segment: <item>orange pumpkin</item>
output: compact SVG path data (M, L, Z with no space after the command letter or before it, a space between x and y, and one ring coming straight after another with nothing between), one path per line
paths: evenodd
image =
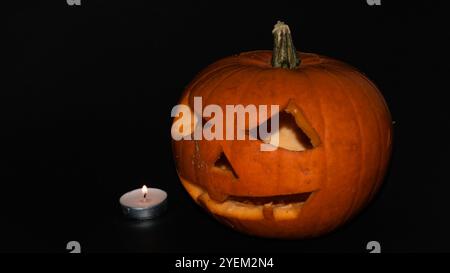
M225 109L225 105L280 105L280 111L269 116L279 115L280 124L280 142L277 150L270 152L260 150L261 140L187 140L173 141L173 150L178 174L183 185L192 198L220 221L241 232L259 236L281 238L301 238L318 236L331 231L343 224L358 213L373 197L382 183L390 157L392 138L392 123L388 108L379 90L368 78L349 65L334 59L314 54L294 51L288 26L279 21L274 30L274 51L252 51L222 59L203 70L187 87L179 103L193 107L193 97L202 97L204 105L216 104ZM260 125L268 120L258 120Z

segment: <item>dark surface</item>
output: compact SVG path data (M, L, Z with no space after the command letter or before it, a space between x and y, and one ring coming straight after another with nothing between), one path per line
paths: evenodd
M5 61L8 69L0 96L1 144L0 251L66 251L66 242L78 240L84 252L107 251L189 252L234 251L280 252L285 251L315 252L346 251L365 252L366 242L379 240L383 251L450 251L449 191L450 185L446 171L448 167L450 110L444 96L448 88L441 85L444 66L442 37L445 32L441 4L420 4L410 1L393 6L392 1L382 1L382 6L368 6L365 1L297 1L293 4L278 7L261 3L246 7L232 3L214 4L171 3L156 5L147 1L137 2L83 1L80 7L68 6L65 1L50 1L44 4L20 1L8 10L6 39L2 39L7 48ZM295 45L299 50L331 56L347 62L365 72L382 90L395 121L395 145L390 169L383 188L374 201L361 215L336 232L318 239L299 241L269 240L242 235L217 223L192 202L178 181L172 158L170 132L170 112L187 83L205 66L222 57L248 50L272 48L271 26L280 18L291 26ZM125 192L145 184L167 190L169 197L168 213L155 221L135 222L122 218L118 198Z

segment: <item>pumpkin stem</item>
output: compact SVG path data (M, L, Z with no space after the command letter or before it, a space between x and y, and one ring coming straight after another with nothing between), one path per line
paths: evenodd
M293 44L290 30L288 24L287 26L284 22L278 21L274 28L272 32L274 37L274 46L272 58L272 67L279 67L284 68L293 69L297 68L300 63L300 60L297 55L295 47Z

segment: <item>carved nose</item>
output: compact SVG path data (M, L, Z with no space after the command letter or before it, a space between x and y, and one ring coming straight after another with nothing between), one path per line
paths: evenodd
M214 166L214 170L221 172L226 175L231 175L233 178L238 179L238 176L236 172L232 166L230 162L223 151L221 153L218 159L215 161Z

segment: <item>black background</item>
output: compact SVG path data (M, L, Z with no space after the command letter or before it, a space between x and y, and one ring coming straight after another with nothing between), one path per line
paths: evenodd
M74 239L81 243L83 252L111 251L152 252L254 252L364 252L367 241L378 240L384 252L413 251L450 251L450 228L448 196L450 185L446 170L448 164L450 111L445 96L448 88L443 86L444 50L441 39L448 33L444 26L443 5L439 3L383 1L381 6L370 6L364 1L315 1L235 3L225 1L221 3L201 2L103 1L81 0L82 6L68 6L64 0L43 3L18 1L7 9L7 29L2 42L7 48L2 63L7 68L0 99L1 139L0 148L0 251L66 251L66 243ZM223 57L245 51L272 48L271 29L278 19L290 24L297 49L331 56L347 62L365 72L380 88L390 108L394 120L395 142L391 166L381 191L368 208L350 223L331 234L317 239L290 241L255 238L237 233L217 223L193 203L183 189L176 175L171 151L170 114L183 89L202 68ZM167 214L155 221L135 222L122 218L118 199L125 192L143 184L161 188L168 192L170 205Z

